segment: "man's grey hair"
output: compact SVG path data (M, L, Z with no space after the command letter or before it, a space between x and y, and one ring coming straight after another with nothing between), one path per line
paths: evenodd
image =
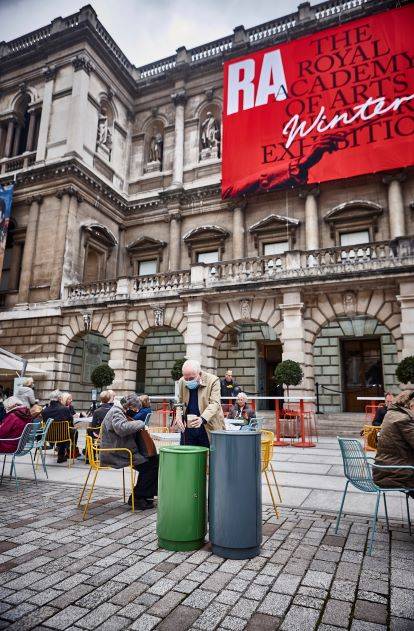
M49 397L49 400L52 401L59 401L62 397L62 393L59 389L55 389L57 390L52 391Z
M124 399L125 403L123 402L124 407L133 407L137 409L138 410L140 410L142 406L141 401L138 395L134 393L133 393L126 395Z
M243 392L239 392L237 395L237 397L243 398L243 399L247 400L248 398L246 394L246 393Z
M185 361L182 367L182 370L188 369L193 370L198 374L201 372L201 366L199 361L190 359Z
M18 397L13 396L6 398L3 402L4 408L6 412L8 412L18 407L26 407L25 403L22 402Z

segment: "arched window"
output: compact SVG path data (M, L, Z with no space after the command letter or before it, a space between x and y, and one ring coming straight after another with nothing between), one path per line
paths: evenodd
M2 139L0 149L1 157L12 157L36 150L40 124L41 108L32 102L32 95L22 86L20 90L20 94L14 104L13 110L10 116L1 126L1 135Z

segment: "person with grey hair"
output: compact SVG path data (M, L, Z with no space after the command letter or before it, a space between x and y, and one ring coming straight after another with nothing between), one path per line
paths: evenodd
M123 448L131 451L134 468L139 472L138 479L134 489L134 504L136 508L143 510L154 507L154 497L157 493L158 471L158 455L148 458L140 452L137 433L141 430L146 431L144 422L133 418L141 408L141 402L139 396L135 394L131 394L115 402L104 417L102 424L101 447L108 450ZM117 469L127 467L130 463L129 456L126 452L120 451L109 452L101 451L101 465L109 466ZM132 504L132 495L127 502Z
M37 401L36 396L35 398L33 387L34 383L33 378L29 377L28 378L24 378L22 384L18 385L16 389L15 395L23 402L25 406L29 408L34 405Z
M191 359L184 362L182 369L182 377L179 381L178 389L179 391L178 398L184 409L183 419L177 419L174 428L181 433L181 444L210 447L209 431L225 429L224 420L220 396L220 381L217 376L201 370L200 362Z
M57 389L50 394L49 399L50 402L42 411L41 415L44 422L51 418L55 421L65 421L69 422L69 426L73 437L74 448L76 447L77 437L77 433L74 429L73 420L73 416L70 410L70 408L62 404L62 392ZM69 455L70 443L68 442L64 442L62 443L58 443L58 448L57 463L63 463L67 461Z
M255 412L252 407L248 405L247 401L248 399L247 395L243 392L238 392L235 403L230 410L228 416L229 419L236 419L243 420L245 424L250 424L251 419L255 418Z
M0 454L12 453L17 449L18 441L27 423L33 422L29 410L25 404L15 396L12 396L4 400L3 402L6 413L0 425Z

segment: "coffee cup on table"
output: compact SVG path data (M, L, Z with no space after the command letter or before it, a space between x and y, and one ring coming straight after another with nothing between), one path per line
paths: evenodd
M194 414L187 414L187 425L189 428L193 427L193 423L198 419L198 416Z

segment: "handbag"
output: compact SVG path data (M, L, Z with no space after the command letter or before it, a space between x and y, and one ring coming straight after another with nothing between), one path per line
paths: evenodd
M136 435L136 441L138 449L142 456L146 458L150 458L156 455L157 453L156 447L154 442L149 432L145 428L138 431Z

